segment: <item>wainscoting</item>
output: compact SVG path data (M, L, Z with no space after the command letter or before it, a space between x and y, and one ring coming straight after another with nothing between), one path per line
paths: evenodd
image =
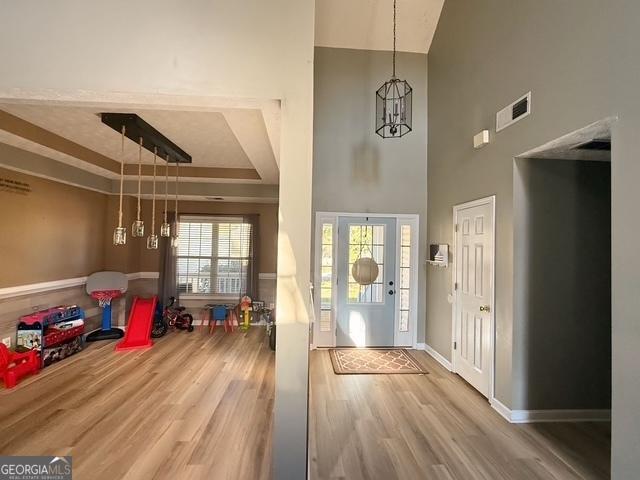
M20 316L58 305L71 304L77 305L84 309L87 317L86 330L90 331L100 326L101 318L101 311L96 302L85 292L86 277L71 278L37 284L4 288L0 289L0 339L10 337L14 346L16 327ZM113 302L113 324L122 326L126 324L126 312L135 295L146 296L152 295L157 291L158 281L158 272L136 272L128 275L129 279L129 284L126 296Z

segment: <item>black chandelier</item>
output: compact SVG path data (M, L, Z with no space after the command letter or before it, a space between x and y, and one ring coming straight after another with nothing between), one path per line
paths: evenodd
M391 79L383 84L376 92L376 133L384 138L398 138L408 133L412 130L412 89L407 81L396 78L396 0L394 0L393 7L393 62L392 75Z

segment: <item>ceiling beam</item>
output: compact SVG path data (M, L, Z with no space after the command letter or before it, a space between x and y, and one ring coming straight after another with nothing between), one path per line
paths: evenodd
M179 169L181 177L208 179L214 180L219 179L254 180L262 180L256 169L246 168L232 168L210 167L190 167L182 167ZM125 164L124 171L125 175L134 176L138 175L138 164ZM153 176L153 165L142 164L142 176ZM165 168L166 162L158 160L157 176L165 175ZM170 165L169 170L169 176L175 176L175 167Z
M70 156L92 164L93 165L114 173L118 173L120 168L119 163L112 159L87 148L22 119L7 112L0 110L0 129L39 144L53 149Z

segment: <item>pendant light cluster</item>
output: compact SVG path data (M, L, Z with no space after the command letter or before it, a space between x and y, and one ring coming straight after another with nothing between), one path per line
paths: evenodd
M165 192L163 222L160 227L160 237L171 237L171 245L176 247L178 243L178 203L179 163L191 163L191 157L135 114L102 113L102 121L119 132L121 136L120 181L118 224L114 231L113 240L114 245L125 245L127 241L127 233L123 223L124 168L125 150L125 137L137 140L138 146L138 176L137 209L136 219L132 224L131 233L132 237L144 237L145 227L141 216L142 180L142 148L152 151L154 156L153 165L152 207L151 222L151 233L147 238L146 244L147 248L152 250L158 248L158 236L155 229L157 167L157 157L160 152L167 163L165 170ZM168 200L169 193L168 188L169 164L172 160L176 164L175 189L175 227L173 233L167 218Z
M376 93L376 133L383 138L398 138L408 133L412 130L412 89L407 81L396 78L396 0L393 1L393 46L392 77L379 88Z

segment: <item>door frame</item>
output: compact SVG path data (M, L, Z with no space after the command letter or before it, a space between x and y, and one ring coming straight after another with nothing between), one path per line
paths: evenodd
M338 256L337 226L339 217L396 218L396 262L395 271L396 285L400 276L400 252L401 244L400 237L402 225L411 225L411 244L410 248L411 262L410 306L409 327L411 338L411 345L398 345L398 325L400 318L400 312L399 295L394 295L394 346L410 346L417 349L418 300L419 254L420 236L418 214L394 214L339 212L316 212L315 219L314 247L313 296L314 303L312 324L312 336L311 349L318 348L316 340L320 334L319 329L320 307L321 309L320 288L321 282L322 224L333 224L333 248L332 301L331 318L332 340L330 347L336 347L337 295L337 270L335 266L340 260Z
M472 207L484 205L490 205L493 218L493 225L492 229L493 241L491 247L492 259L491 288L492 292L489 298L490 309L489 316L490 325L489 386L489 394L488 399L491 404L495 399L495 348L496 342L495 305L496 287L495 289L496 266L496 195L489 196L459 204L453 206L453 242L452 263L453 271L451 277L451 290L453 298L452 311L452 319L451 364L453 373L457 373L456 364L456 359L454 345L458 340L456 336L457 332L456 326L458 315L459 299L458 292L456 288L458 268L456 259L457 247L457 236L458 216L460 211Z

